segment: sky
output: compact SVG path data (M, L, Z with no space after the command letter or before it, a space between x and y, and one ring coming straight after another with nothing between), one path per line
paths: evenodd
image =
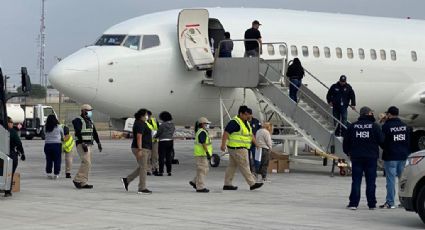
M223 7L278 8L308 11L355 14L385 17L404 18L408 17L425 20L425 0L419 0L155 0L121 0L117 1L105 0L46 0L45 4L46 10L46 17L45 21L46 27L45 67L46 73L57 63L57 58L63 58L83 47L91 44L108 28L122 21L145 14L171 9L195 7ZM0 0L0 64L4 73L12 77L13 81L18 81L18 74L21 66L26 66L34 84L39 82L38 55L40 49L37 42L39 36L41 8L41 0Z

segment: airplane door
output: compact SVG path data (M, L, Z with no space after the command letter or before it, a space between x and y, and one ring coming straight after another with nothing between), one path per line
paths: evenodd
M214 58L209 43L208 32L209 12L205 9L185 9L180 11L178 19L178 34L179 44L182 56L188 70L194 70L192 69L201 70L209 69L213 66Z

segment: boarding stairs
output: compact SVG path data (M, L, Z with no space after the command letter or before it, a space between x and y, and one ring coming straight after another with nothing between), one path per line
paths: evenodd
M349 162L347 156L343 153L342 144L342 138L335 136L335 124L344 125L337 119L333 116L331 107L306 86L302 85L299 89L298 93L299 101L295 103L289 96L289 87L291 83L283 73L286 73L287 57L280 59L265 59L258 57L242 57L222 58L216 57L212 73L213 84L217 87L250 88L253 91L260 103L265 104L269 114L273 112L277 114L288 124L293 127L296 132L301 135L307 144L318 151L322 157L333 160L332 174L338 161L344 161ZM327 87L315 77L308 71L305 72L325 87ZM262 45L276 44L278 43L264 43Z

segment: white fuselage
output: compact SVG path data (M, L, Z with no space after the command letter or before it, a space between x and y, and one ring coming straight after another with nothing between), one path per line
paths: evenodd
M337 81L340 75L345 74L356 93L358 107L368 105L377 112L383 112L391 105L399 106L402 117L417 117L410 123L415 126L425 126L425 104L420 102L421 95L425 93L425 42L424 21L294 11L269 9L251 9L213 8L208 10L211 18L217 18L234 39L243 39L244 32L255 18L262 23L260 29L264 42L284 42L288 45L289 59L299 57L304 67L329 86ZM53 86L68 96L82 103L90 103L96 109L116 118L132 117L136 110L144 107L156 114L164 110L170 111L178 124L191 125L199 116L205 116L217 124L220 119L219 88L200 84L205 76L205 71L188 71L182 59L178 43L177 27L178 9L146 15L123 22L108 29L104 34L143 35L159 35L161 45L145 50L134 50L121 46L91 46L84 48L58 63L50 72L49 79ZM222 89L221 93L226 105L232 108L232 114L244 101L243 89ZM302 81L324 100L327 90L307 75ZM275 47L275 55L269 55L265 49L262 58L267 59L281 59L279 47ZM245 104L257 109L255 97L248 91ZM239 56L244 53L243 43L235 43L233 55ZM364 48L365 58L360 60L358 50ZM373 60L370 53L371 48L376 50L377 59ZM292 55L291 48L294 44L297 48L298 56ZM329 47L331 57L325 57L324 47ZM342 58L338 58L336 52L337 47L342 49ZM347 57L347 49L353 49L353 58ZM308 56L303 55L303 46L308 47ZM316 45L319 50L319 57L312 52ZM391 59L391 50L396 51L396 60ZM412 51L416 51L417 61L412 60ZM385 61L381 56L381 50L385 50ZM351 112L351 120L355 114Z

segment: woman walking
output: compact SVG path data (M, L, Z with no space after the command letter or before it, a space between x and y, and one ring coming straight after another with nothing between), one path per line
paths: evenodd
M290 87L289 95L292 100L297 103L298 102L297 93L302 84L302 78L304 77L305 73L303 66L302 66L300 61L298 58L294 58L293 63L288 67L287 74L286 74L290 81L291 82Z
M272 141L271 137L272 129L272 124L268 122L265 122L260 130L257 131L256 136L256 143L258 144L259 148L262 148L261 162L259 167L258 168L257 174L262 176L262 178L263 182L267 182L267 170L270 158L272 147Z
M55 115L51 114L47 118L45 129L45 143L44 150L46 157L46 173L48 179L58 179L60 173L61 167L62 139L63 141L63 130L60 125ZM54 174L52 176L52 168Z
M172 116L168 111L164 111L160 113L159 117L162 122L159 127L155 137L159 139L159 150L158 148L159 156L159 172L155 176L163 176L164 170L164 163L165 163L168 176L172 176L172 160L173 142L173 138L175 130L175 126L172 122Z

